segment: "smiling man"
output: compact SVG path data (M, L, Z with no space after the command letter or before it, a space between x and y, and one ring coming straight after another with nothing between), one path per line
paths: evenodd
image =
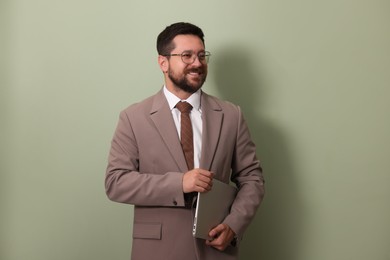
M113 201L134 205L132 260L148 260L161 259L180 260L237 259L239 242L261 203L264 193L264 181L259 161L255 153L255 146L250 137L249 131L239 107L206 94L201 88L207 77L210 54L205 48L204 35L201 29L193 24L180 22L170 25L161 32L157 39L158 63L163 73L165 84L158 93L136 104L130 106L121 112L118 124L112 142L107 169L105 183L107 196ZM238 191L229 213L221 223L209 231L209 235L214 240L207 241L192 237L192 230L194 211L194 197L197 192L206 192L212 189L214 178L227 183L232 182L236 184Z

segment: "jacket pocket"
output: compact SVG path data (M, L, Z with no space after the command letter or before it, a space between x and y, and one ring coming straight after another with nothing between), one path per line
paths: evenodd
M153 223L135 222L133 228L133 238L146 239L150 239L161 240L162 230L162 224L160 223Z

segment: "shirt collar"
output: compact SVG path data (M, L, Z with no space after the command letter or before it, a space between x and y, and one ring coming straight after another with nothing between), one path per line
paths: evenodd
M201 91L200 89L194 93L188 98L186 100L182 100L175 95L167 89L165 85L163 89L165 96L167 99L170 109L171 111L179 101L185 101L191 104L194 109L199 110L201 109L201 104L200 99L201 95Z

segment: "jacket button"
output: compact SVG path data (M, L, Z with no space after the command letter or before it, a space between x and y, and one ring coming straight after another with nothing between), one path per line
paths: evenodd
M173 204L176 206L178 204L176 200L173 200Z

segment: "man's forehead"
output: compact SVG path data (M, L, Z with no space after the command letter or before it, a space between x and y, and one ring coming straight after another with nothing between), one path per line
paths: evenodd
M204 45L202 41L198 36L194 35L187 34L185 35L177 35L173 40L174 46L175 44L175 50L183 50L181 51L190 50L188 51L194 50L198 51L204 49Z

